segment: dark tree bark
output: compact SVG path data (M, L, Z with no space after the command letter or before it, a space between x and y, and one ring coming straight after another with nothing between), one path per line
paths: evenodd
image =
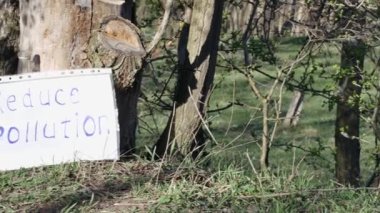
M360 178L360 152L359 133L360 121L359 98L361 91L362 70L364 61L365 49L363 42L357 40L344 42L342 46L341 68L349 73L339 81L339 85L341 92L338 98L336 120L335 134L336 156L336 177L339 183L346 185L358 186Z
M356 35L352 35L342 44L341 57L341 69L344 75L339 80L339 91L337 103L337 108L335 132L336 158L336 177L338 182L344 185L359 186L360 176L360 143L359 139L360 117L360 113L359 104L362 85L362 79L364 60L366 49L365 44ZM353 30L360 32L361 26L364 22L363 18L363 14L359 14L355 9L348 8L343 12L342 26L347 26L348 30ZM352 3L358 3L358 0L351 0Z
M249 5L252 4L252 6L251 13L250 13L247 25L244 27L246 27L242 36L242 42L244 54L244 63L246 67L252 63L249 52L248 47L248 42L252 33L253 29L257 26L252 26L257 24L256 22L254 25L254 18L256 14L259 4L258 0L257 2L253 3L249 3Z
M19 38L19 0L0 0L0 75L9 74L14 74L17 72L18 56L17 57Z
M204 133L202 129L202 121L205 117L206 107L213 81L215 69L222 16L223 6L223 1L219 0L195 0L193 6L190 25L184 26L179 43L178 55L178 79L174 99L174 108L164 131L154 147L155 152L158 157L163 157L170 149L172 143L176 146L180 153L184 156L191 154L193 158L197 158L204 147L205 139Z

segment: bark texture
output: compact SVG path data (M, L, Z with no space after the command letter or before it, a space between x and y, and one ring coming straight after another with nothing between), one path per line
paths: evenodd
M17 57L19 37L19 0L0 0L0 75L11 74L15 74L17 71L18 57Z
M226 25L226 29L224 30L228 31L237 32L248 27L248 20L249 20L252 13L252 9L253 11L256 4L257 5L260 3L257 1L242 1L238 3L234 2L226 2L226 10L228 10L229 11L228 18L225 23Z
M20 39L19 72L23 73L27 72L57 70L77 68L108 67L113 69L115 80L120 125L121 153L130 154L134 148L135 132L137 121L137 100L139 93L141 76L138 72L142 66L142 57L145 51L141 43L138 30L131 22L125 19L132 17L131 6L121 1L93 0L70 0L52 1L34 0L34 1L20 1Z
M263 39L266 41L268 41L271 36L271 32L272 34L274 30L273 29L272 22L275 18L275 11L277 8L278 1L276 0L267 0L265 1L264 10L263 31Z
M360 149L359 134L360 120L359 99L361 92L362 69L363 67L365 52L364 44L358 40L344 42L342 47L341 68L348 74L339 81L340 93L338 99L337 108L335 134L336 156L336 177L339 183L346 185L358 186L360 178Z
M296 126L298 122L303 106L303 103L304 95L302 92L298 91L294 91L294 94L292 99L290 105L283 123L285 127L287 127Z
M360 178L360 143L359 139L360 119L360 110L359 108L362 85L362 79L364 60L366 51L366 47L364 43L360 38L360 33L365 22L364 15L354 8L346 7L342 15L341 26L346 26L346 34L349 37L343 42L341 52L341 68L342 76L339 80L339 91L337 103L337 108L335 132L336 158L336 177L338 182L344 185L359 186ZM360 4L359 0L350 0L352 4Z
M223 8L223 1L217 0L194 0L193 9L190 24L184 26L179 43L178 55L178 78L176 90L174 98L174 108L165 129L155 147L156 154L162 158L167 151L171 143L175 144L181 154L184 156L191 154L193 158L197 158L204 145L205 139L204 133L202 129L202 121L205 117L207 103L214 76Z

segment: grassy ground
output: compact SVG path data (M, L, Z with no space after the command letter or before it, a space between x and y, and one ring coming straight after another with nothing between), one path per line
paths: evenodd
M321 97L306 95L303 110L299 124L294 128L279 127L270 153L271 171L263 173L259 171L258 162L260 149L259 145L261 134L261 117L257 101L249 89L246 79L240 74L234 71L228 72L219 69L215 80L217 84L210 102L210 109L216 109L225 106L234 101L238 101L246 105L242 106L236 105L220 112L209 113L209 127L216 142L210 142L208 148L210 152L204 162L195 163L189 162L155 162L140 158L126 162L87 162L28 169L0 173L0 212L28 211L39 212L174 212L180 211L205 212L379 212L380 207L379 190L366 188L353 189L340 187L334 180L334 108L330 111ZM145 147L153 144L166 122L165 112L147 104L141 104L141 119L138 139L139 151L145 154ZM370 175L373 165L370 152L374 147L370 129L363 126L362 131L363 136L362 147L362 185ZM298 45L293 41L283 41L279 46L279 58L285 61L296 53ZM327 53L316 60L328 69L333 70L332 66L340 61L337 56L327 57L335 52ZM285 111L293 93L289 91L283 94L283 111ZM259 75L258 80L262 83L261 88L265 89L270 82ZM147 80L144 85L145 91L149 91L153 84ZM321 81L319 85L327 85L330 83ZM264 68L271 72L271 65Z

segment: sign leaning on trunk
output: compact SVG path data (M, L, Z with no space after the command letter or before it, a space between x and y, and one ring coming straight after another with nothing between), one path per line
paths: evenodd
M51 165L82 160L117 160L119 156L119 128L117 120L117 110L112 79L111 69L85 69L83 70L70 70L59 72L44 72L10 76L4 76L0 78L0 170L11 170L46 165Z

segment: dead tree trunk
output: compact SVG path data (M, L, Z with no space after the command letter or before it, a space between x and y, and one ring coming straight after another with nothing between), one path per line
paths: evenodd
M17 54L18 50L19 34L19 0L0 0L0 75L9 74L15 74L17 70L18 59Z
M219 38L223 7L223 1L219 0L194 0L190 25L185 26L182 32L179 44L178 57L178 78L174 101L174 108L167 125L159 140L157 142L154 149L158 157L162 157L168 152L170 144L173 142L183 156L191 154L193 158L197 157L204 146L205 140L204 134L202 128L202 122L205 117L207 103L214 76Z
M296 126L298 122L301 111L302 111L304 94L302 92L298 91L294 91L294 94L288 110L283 124L284 124L285 127Z
M119 111L120 133L121 142L120 147L120 152L130 154L134 148L135 131L137 122L137 100L139 92L141 77L142 57L145 53L137 28L125 18L132 18L131 5L127 6L124 1L90 0L68 0L52 1L35 0L31 1L20 1L20 38L19 73L38 71L48 71L75 68L108 67L113 69L117 93L117 100Z

